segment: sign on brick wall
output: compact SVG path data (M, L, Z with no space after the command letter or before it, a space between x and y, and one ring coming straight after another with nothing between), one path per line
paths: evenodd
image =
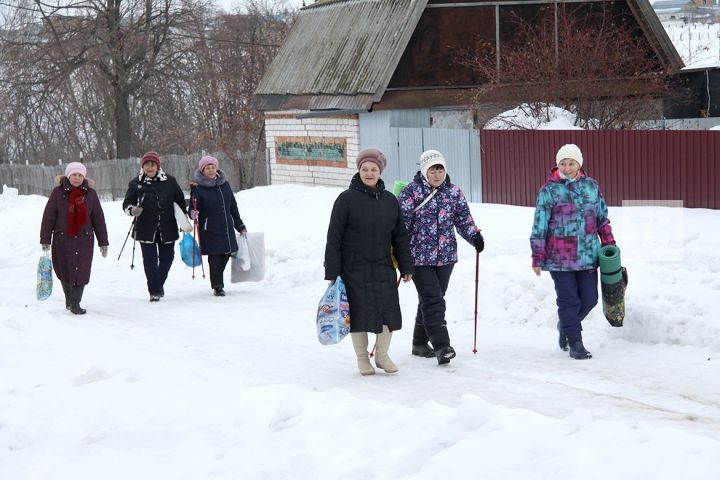
M275 137L275 147L276 161L280 164L297 165L320 166L328 166L345 168L347 165L347 157L346 138L323 137Z

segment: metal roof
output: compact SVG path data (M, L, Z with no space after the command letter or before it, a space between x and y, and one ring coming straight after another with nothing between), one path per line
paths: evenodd
M254 103L256 108L264 111L297 109L324 110L370 109L376 103L380 101L424 11L430 0L323 0L303 8L280 50L263 77L255 92ZM680 70L684 65L648 0L625 0L636 18L655 53L669 71ZM478 5L495 5L519 3L538 4L546 3L551 0L486 0L482 2L439 4L444 7ZM567 0L575 3L589 0Z
M308 100L318 108L370 108L373 102L379 101L429 0L349 0L328 2L303 8L283 45L256 90L256 106L265 111L272 103L273 109L284 108L282 99L276 96L285 96L285 102L306 105ZM339 106L324 105L332 97L338 97L332 103Z

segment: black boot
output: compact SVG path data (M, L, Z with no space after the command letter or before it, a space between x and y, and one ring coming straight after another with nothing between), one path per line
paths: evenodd
M431 346L426 343L418 345L413 344L412 349L412 355L428 358L432 358L435 357L435 353Z
M428 344L429 338L424 325L416 322L414 327L412 345L412 354L418 356L429 358L435 357L434 351Z
M452 358L455 358L456 353L452 346L447 346L435 351L439 366L441 365L449 363Z
M214 288L214 295L217 296L222 297L220 296L225 296L225 292L223 288L221 287L218 287Z
M72 285L70 283L66 282L61 282L65 298L65 306L66 310L70 310L71 308L72 289Z
M450 345L449 334L446 325L435 325L427 329L430 339L432 345L439 365L448 364L450 360L456 356L454 349Z
M564 351L568 351L568 339L566 335L562 332L561 322L559 321L558 320L557 327L559 335L558 343L560 348Z
M86 313L86 310L81 307L80 304L82 297L84 289L84 284L79 286L73 286L72 289L70 311L74 314L81 315Z
M569 344L569 356L575 359L588 359L592 358L591 352L587 351L584 346L582 340L578 340Z

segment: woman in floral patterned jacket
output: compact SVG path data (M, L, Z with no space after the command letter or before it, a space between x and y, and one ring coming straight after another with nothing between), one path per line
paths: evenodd
M454 229L480 253L484 247L484 240L474 222L464 195L459 187L451 183L446 171L446 162L442 154L435 150L427 150L420 156L420 170L402 192L399 198L401 213L410 238L410 244L415 263L414 283L418 292L419 301L415 323L412 353L419 356L436 357L439 364L447 364L456 354L450 343L445 316L446 305L444 298L454 265L457 261L457 244ZM432 348L427 344L430 340Z
M597 271L600 245L615 244L604 198L597 182L582 171L583 157L579 147L573 144L568 144L561 147L556 155L557 166L552 169L547 180L538 193L533 229L530 239L533 270L539 277L541 270L549 271L554 281L557 296L559 343L560 348L567 351L569 345L569 355L576 359L585 359L593 357L583 346L581 322L598 302Z

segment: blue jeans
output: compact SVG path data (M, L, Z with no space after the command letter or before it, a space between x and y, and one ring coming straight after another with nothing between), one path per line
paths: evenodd
M147 282L148 291L150 295L159 295L163 290L164 284L166 280L174 258L175 252L174 246L175 242L167 243L162 243L158 240L154 243L140 243L143 257L143 264Z
M567 337L570 343L582 340L582 329L581 322L598 303L598 280L597 269L579 271L551 271L550 273L554 281L557 297L558 315L562 331Z

